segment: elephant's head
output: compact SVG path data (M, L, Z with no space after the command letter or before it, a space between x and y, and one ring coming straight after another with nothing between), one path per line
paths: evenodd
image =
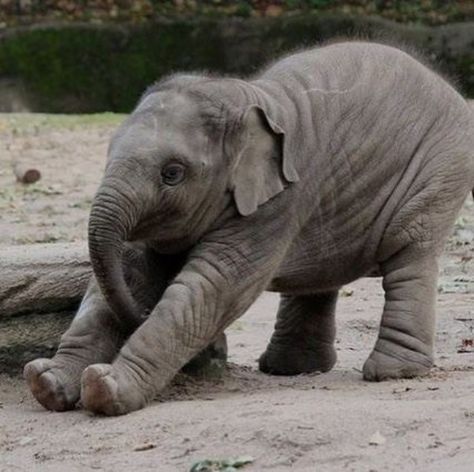
M117 131L110 144L104 177L93 202L89 223L89 246L92 265L99 284L110 306L124 323L133 326L138 325L141 308L134 299L126 283L122 267L122 254L127 241L146 241L163 253L176 253L191 248L231 205L243 217L256 211L258 207L283 190L287 183L296 180L296 174L283 155L283 131L271 121L263 109L254 105L236 106L222 90L232 87L232 82L198 79L182 81L175 79L154 88L143 97L133 112Z

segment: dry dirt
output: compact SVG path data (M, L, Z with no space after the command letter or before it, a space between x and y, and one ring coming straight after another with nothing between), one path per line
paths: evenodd
M92 417L80 410L66 413L46 412L34 401L21 378L0 377L0 471L188 471L194 462L201 459L252 456L254 461L242 469L246 471L395 471L466 472L474 470L474 353L468 341L474 339L474 246L473 241L474 209L469 198L458 221L444 261L439 293L436 367L427 378L377 383L363 382L360 369L375 340L383 299L380 280L361 280L345 288L338 305L338 363L331 373L286 378L267 376L257 371L256 361L271 334L278 297L265 292L249 311L228 329L230 360L228 371L218 380L197 380L181 376L148 408L123 417L113 418ZM52 117L37 115L0 115L0 244L20 244L38 241L67 241L85 238L88 208L102 171L108 138L121 117L106 115L78 117ZM15 183L11 169L11 159L34 163L44 175L41 181L27 188Z

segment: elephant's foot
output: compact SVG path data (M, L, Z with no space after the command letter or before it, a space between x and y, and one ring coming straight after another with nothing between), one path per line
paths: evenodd
M52 359L37 359L28 363L24 369L24 376L31 391L38 402L48 410L59 411L64 411L73 409L80 396L80 374L75 366L60 365Z
M96 414L103 414L109 416L113 416L122 415L143 408L154 395L153 389L149 385L146 390L138 384L136 380L126 374L123 370L109 364L97 364L87 367L83 373L81 381L81 402L84 408Z
M326 372L332 369L336 362L337 358L336 350L332 344L319 344L311 348L307 346L298 347L280 346L270 343L266 350L261 356L259 360L259 368L262 372L274 375L295 375L305 373L322 372Z
M366 361L363 367L363 376L365 380L374 381L381 381L386 379L409 378L428 375L433 364L432 358L424 354L408 350L400 347L400 354L387 354L377 350L374 350Z

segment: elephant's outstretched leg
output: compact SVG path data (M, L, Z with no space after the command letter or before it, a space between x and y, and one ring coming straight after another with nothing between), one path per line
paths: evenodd
M35 398L47 409L61 411L73 409L80 396L80 379L83 371L88 365L100 362L112 362L126 339L132 334L131 329L119 324L119 320L109 307L95 279L93 277L79 309L70 326L61 339L58 351L52 359L38 359L26 364L24 371L24 375ZM125 249L122 262L127 282L133 294L144 308L154 305L165 290L167 283L167 276L157 255L144 248L130 248ZM173 266L170 260L167 266Z
M433 350L435 330L435 306L437 289L438 269L437 257L433 256L422 259L411 259L402 253L382 265L383 277L383 285L385 292L385 304L378 337L374 349L364 365L363 374L365 379L376 381L392 378L405 378L424 375L428 373L433 364Z
M95 280L92 279L78 311L71 325L61 338L60 344L57 352L52 359L37 359L28 363L24 369L24 376L35 398L47 409L57 411L73 409L80 396L80 380L83 370L92 363L112 361L125 340L125 334L119 329L114 316L103 297Z
M334 365L336 361L336 352L334 347L335 335L335 310L338 292L333 291L309 296L282 296L274 332L266 350L259 359L259 369L266 373L278 375L293 375L318 371L323 372L329 371Z
M117 319L105 300L95 280L93 278L79 309L70 327L62 337L57 353L52 359L36 359L25 366L24 375L31 390L37 400L48 410L63 411L72 409L79 399L81 387L80 382L84 369L91 364L112 362L120 350L124 342L132 333L118 324ZM171 279L183 264L181 258L164 257L147 250L129 249L124 256L124 267L127 281L133 294L146 309L150 309L158 302ZM216 360L221 366L227 358L227 346L225 334L221 333L212 344L205 348L182 369L190 374L212 373Z
M243 314L270 282L286 252L291 237L287 219L273 219L275 209L267 206L272 224L256 228L244 218L230 218L220 227L206 234L192 250L182 268L166 289L162 297L145 322L131 335L112 364L93 364L84 371L81 381L81 400L85 409L97 414L116 415L125 414L143 407L154 398L157 393L166 386L181 368L200 352L217 340L226 327ZM279 231L280 237L275 240L269 237ZM242 241L252 241L252 244L241 244Z

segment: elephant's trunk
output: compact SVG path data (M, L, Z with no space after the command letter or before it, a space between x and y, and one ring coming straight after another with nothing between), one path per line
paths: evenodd
M122 258L125 247L125 242L134 228L139 218L138 211L131 198L125 192L123 182L114 182L106 178L102 184L92 206L89 222L89 250L92 267L100 288L111 309L115 312L120 325L126 330L135 329L140 323L140 310L125 280ZM116 190L120 185L121 191Z

